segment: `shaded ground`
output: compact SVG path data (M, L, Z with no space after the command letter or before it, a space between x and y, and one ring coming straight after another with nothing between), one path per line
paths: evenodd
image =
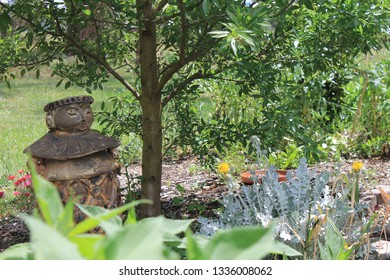
M214 211L220 207L218 200L227 189L224 184L215 173L211 173L202 169L194 158L186 158L186 159L164 162L163 167L162 206L162 212L166 217L177 219L196 218L200 215L210 217L215 215ZM363 180L368 191L375 188L379 185L390 185L390 159L373 158L375 159L363 160L364 166L364 173ZM0 252L12 245L29 241L29 234L27 229L20 219L13 217L0 219ZM320 171L328 171L332 173L336 171L337 164L331 163L319 163L314 167ZM135 164L129 168L130 175L134 178L141 174L141 166ZM339 167L342 172L348 172L351 168L352 160L346 160ZM122 174L121 179L121 186L127 186L127 179ZM137 190L137 182L135 179L130 181L133 190Z

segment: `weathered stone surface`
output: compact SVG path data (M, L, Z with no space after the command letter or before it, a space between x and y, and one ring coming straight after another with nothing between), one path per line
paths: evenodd
M384 260L390 260L390 241L382 240L380 240L369 245L371 250L374 254L378 254L378 258Z

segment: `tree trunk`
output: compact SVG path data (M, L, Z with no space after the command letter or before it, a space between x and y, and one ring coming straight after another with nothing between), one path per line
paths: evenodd
M151 217L160 215L161 209L160 199L161 187L162 161L162 135L161 112L161 94L158 90L157 55L156 28L155 19L152 10L152 1L148 0L137 0L137 7L139 27L139 31L141 80L142 91L140 100L142 109L143 142L142 161L142 180L141 199L152 199L153 205L144 204L140 206L139 218Z

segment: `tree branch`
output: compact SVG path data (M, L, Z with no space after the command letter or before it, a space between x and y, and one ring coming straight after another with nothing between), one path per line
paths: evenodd
M160 93L168 81L172 78L173 75L179 71L179 70L190 62L193 61L202 56L209 51L209 49L205 47L205 48L201 49L196 52L193 53L187 57L182 60L177 61L169 66L165 73L161 78L158 84L158 88L157 89Z
M283 13L284 12L297 1L295 0L291 0L284 8L274 15L274 17L276 17Z
M155 15L163 9L166 4L167 4L169 0L161 0L156 6L154 10L153 11L153 12Z
M106 70L129 90L134 96L138 101L140 99L140 95L137 90L132 87L120 74L116 71L103 59L88 49L84 48L82 45L77 42L70 36L64 32L62 28L61 27L59 20L54 9L53 8L53 13L57 29L60 35L72 45L82 52L84 54L94 60L99 64L103 66Z
M180 83L179 84L179 85L175 87L175 90L170 93L162 102L162 107L165 107L169 102L172 99L181 91L188 85L195 80L199 79L203 79L212 77L214 75L208 74L203 74L199 69L199 71L195 73L188 77Z
M186 25L186 14L185 6L183 0L178 0L178 5L180 12L180 19L181 33L181 37L179 51L179 59L180 61L184 60L185 56L186 43L187 35L188 31Z

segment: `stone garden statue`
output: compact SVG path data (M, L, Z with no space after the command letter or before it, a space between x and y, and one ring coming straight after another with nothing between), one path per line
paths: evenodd
M49 129L48 133L24 150L25 153L31 154L38 173L56 185L64 204L71 198L77 197L77 202L88 205L100 206L106 208L113 208L120 205L120 189L118 175L120 167L115 152L120 143L113 138L105 136L98 132L90 129L94 119L90 105L94 102L92 96L76 96L66 98L49 103L43 108L46 113L46 123ZM75 210L75 221L79 222L86 217L81 211Z

